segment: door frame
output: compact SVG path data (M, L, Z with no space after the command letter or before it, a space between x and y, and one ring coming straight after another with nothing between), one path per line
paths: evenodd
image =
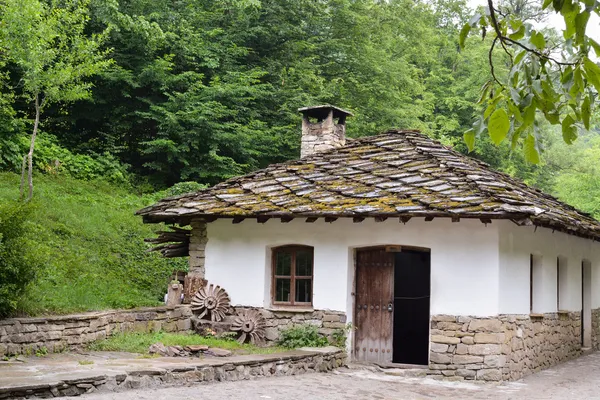
M356 246L351 248L353 260L353 273L351 293L352 302L352 317L353 331L356 330L355 324L357 320L356 297L357 283L356 279L357 277L357 252L363 250L386 249L386 251L397 252L401 252L403 249L419 251L431 253L431 248L410 245L388 244L382 244L380 245L374 245ZM356 352L356 334L353 332L351 337L351 352L350 357L352 361L357 361ZM430 342L431 332L431 304L430 306L430 319L428 335ZM390 363L397 365L404 365L397 363ZM431 261L429 267L431 272ZM393 328L393 321L392 323L392 330Z

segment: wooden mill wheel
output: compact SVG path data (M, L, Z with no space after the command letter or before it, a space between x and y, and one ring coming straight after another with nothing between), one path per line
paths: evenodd
M250 342L254 344L261 342L265 339L265 332L266 320L258 310L249 309L235 317L234 321L231 328L234 331L240 332L240 336L238 339L238 343L244 343L249 336Z
M218 322L223 320L230 306L230 298L228 294L224 289L217 285L210 284L210 285L200 288L191 300L191 308L193 312L199 313L199 318L203 318L208 314L210 314L211 321Z

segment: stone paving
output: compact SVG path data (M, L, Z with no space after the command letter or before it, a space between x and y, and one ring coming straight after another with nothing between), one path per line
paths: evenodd
M310 400L314 399L333 400L377 400L400 399L404 400L431 399L463 399L472 400L487 399L510 400L516 399L539 400L575 400L600 399L600 353L596 352L556 366L518 381L503 384L455 382L438 381L431 378L414 378L394 376L366 369L340 369L333 373L269 378L236 382L226 382L153 389L136 390L123 393L90 394L83 396L85 400L177 400L217 398L221 400L261 400L265 399L280 400Z

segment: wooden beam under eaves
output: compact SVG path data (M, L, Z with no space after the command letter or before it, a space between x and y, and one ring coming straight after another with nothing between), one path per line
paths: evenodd
M308 217L305 222L309 223L313 223L318 220L318 217Z
M295 218L291 217L281 217L281 223L287 223L293 220Z
M384 222L388 217L377 216L374 218L376 222Z
M433 221L434 217L432 216L428 216L423 219L427 222L429 222Z
M261 216L257 217L257 222L263 224L267 222L270 218L271 217L265 216Z
M399 217L399 222L403 223L404 224L405 224L413 217L407 216L403 216Z
M489 224L493 223L491 222L493 221L489 218L480 218L480 221L486 225Z
M456 222L460 222L460 217L454 216L451 219L451 220L453 223Z
M339 218L335 217L325 217L325 222L331 223L337 220Z
M208 216L203 218L205 221L205 222L209 223L213 222L217 220L217 216Z
M232 221L233 224L238 224L242 222L244 219L245 221L245 217L234 217Z
M355 223L359 223L364 221L365 219L365 217L353 217L353 222Z

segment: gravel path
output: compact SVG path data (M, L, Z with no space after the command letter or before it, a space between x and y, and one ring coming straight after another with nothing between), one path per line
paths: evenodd
M513 399L542 400L600 399L600 351L530 376L520 381L499 385L458 382L445 382L424 378L411 378L392 376L379 372L373 372L366 370L343 369L330 374L311 374L292 377L279 377L237 382L227 382L129 391L121 393L91 394L82 397L86 400L183 400L189 399L250 400L272 399L277 400L302 400L321 399L325 400L450 399L491 399L506 400Z

